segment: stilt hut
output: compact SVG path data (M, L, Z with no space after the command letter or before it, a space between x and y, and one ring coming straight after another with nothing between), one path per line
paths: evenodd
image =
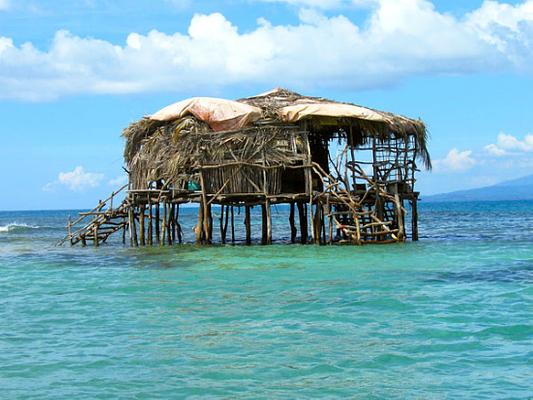
M221 215L220 241L225 243L229 217L237 206L245 210L245 242L251 243L250 208L260 206L262 219L262 244L273 242L271 205L285 203L290 209L287 227L292 242L324 244L339 243L363 244L404 242L409 235L414 240L418 239L417 214L418 193L415 189L417 162L429 169L431 164L427 148L427 131L422 121L355 105L314 97L308 97L283 89L276 89L263 94L234 101L214 98L193 98L175 103L127 127L123 133L126 142L124 156L129 176L126 199L116 210L104 210L104 205L88 214L104 222L73 233L73 226L69 224L70 243L93 241L97 244L121 228L128 231L131 245L171 244L180 240L179 207L185 203L199 203L195 234L197 243L214 243L212 207L216 206ZM115 228L102 229L102 224L118 219ZM410 224L405 221L409 214Z

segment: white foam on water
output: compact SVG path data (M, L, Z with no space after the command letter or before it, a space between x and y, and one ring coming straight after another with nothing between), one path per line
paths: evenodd
M14 223L10 223L6 225L0 225L0 233L6 233L19 231L23 231L33 229L37 229L41 228L38 226L34 226L23 223L19 223L15 222Z

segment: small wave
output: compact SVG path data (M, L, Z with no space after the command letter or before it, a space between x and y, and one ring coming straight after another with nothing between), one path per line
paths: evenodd
M11 224L4 225L0 225L0 233L21 232L37 229L42 228L39 226L35 226L23 223L9 223Z

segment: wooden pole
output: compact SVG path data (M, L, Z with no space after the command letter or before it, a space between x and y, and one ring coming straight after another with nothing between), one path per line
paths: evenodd
M153 207L151 203L149 201L148 206L149 210L148 221L148 234L147 232L148 238L148 243L149 245L153 245Z
M261 205L262 217L262 233L261 244L264 245L268 243L268 238L267 240L268 232L267 234L268 229L267 224L267 209L266 202L264 202L266 203Z
M99 245L98 229L98 225L96 223L94 226L93 233L94 237L94 241L93 242L95 247L98 247Z
M227 231L229 219L229 206L222 206L223 208L225 207L225 218L223 232L223 236L222 238L224 245L226 242Z
M122 242L124 246L126 242L126 228L127 224L126 221L126 217L123 217L122 221L123 225L122 230Z
M208 203L207 210L207 219L208 223L207 228L207 237L206 239L208 244L212 244L213 228L213 224L212 209L212 205Z
M317 198L317 202L315 207L315 211L313 219L313 230L314 232L313 236L313 240L315 244L320 244L321 226L321 207L320 202Z
M160 244L161 240L160 223L160 204L158 201L155 205L155 232L157 244Z
M231 237L232 243L235 243L235 233L234 216L234 207L232 204L231 209Z
M328 216L329 240L329 244L332 244L333 242L333 211L331 206L332 205L328 203L327 208L328 206Z
M222 203L220 206L220 210L219 225L220 229L221 243L224 244L226 243L226 232L225 228L227 228L227 211L225 214L225 207ZM226 220L226 224L224 224L224 220Z
M166 231L167 229L167 241L168 245L172 245L173 241L172 240L172 227L173 215L171 205L168 201L165 206L167 210L166 215L167 213Z
M129 232L130 242L130 246L133 247L133 231L134 227L133 222L134 218L133 213L133 206L130 206L128 210L128 222Z
M177 205L176 203L176 221L177 229L178 241L181 245L183 239L182 236L182 228L180 223L179 222L180 206L179 202Z
M176 241L176 206L175 204L171 204L171 237L172 243L175 243Z
M295 203L291 201L290 206L290 210L289 219L291 234L291 243L295 243L296 239L297 231L295 224Z
M141 246L145 246L146 245L145 236L145 206L143 203L140 208L140 228L139 226L140 232L140 242Z
M246 244L249 245L251 244L251 221L250 214L251 206L247 205L245 207L245 219L244 224L245 222L246 238Z
M209 218L208 203L207 196L204 179L202 170L201 172L200 170L200 178L202 197L203 217L203 221L204 239L209 242Z
M165 200L163 203L163 216L161 230L160 245L165 245L167 228L167 205Z
M300 229L301 237L300 239L302 244L306 244L307 242L308 237L307 226L307 219L306 204L301 202L297 202L297 204L299 215Z
M202 243L203 231L203 215L204 209L203 204L200 204L198 212L198 219L197 224L195 228L196 243L200 244Z
M272 244L272 227L271 210L270 203L267 198L265 206L266 210L266 223L267 229L266 244L268 245Z
M417 241L419 240L418 229L418 222L417 205L417 201L418 201L417 197L414 197L411 204L412 208L411 222L412 224L412 241Z

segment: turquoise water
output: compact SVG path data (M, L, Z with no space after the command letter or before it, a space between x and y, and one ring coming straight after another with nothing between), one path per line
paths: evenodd
M354 247L348 246L292 246L281 243L271 246L216 246L202 249L191 245L170 248L128 249L116 241L99 248L57 248L52 245L62 234L67 212L0 212L0 395L1 399L188 398L272 398L451 399L533 398L533 286L533 202L511 203L429 204L421 205L421 242L402 245ZM279 209L275 225L279 232L286 219L286 210ZM194 218L185 211L184 219L192 226Z

